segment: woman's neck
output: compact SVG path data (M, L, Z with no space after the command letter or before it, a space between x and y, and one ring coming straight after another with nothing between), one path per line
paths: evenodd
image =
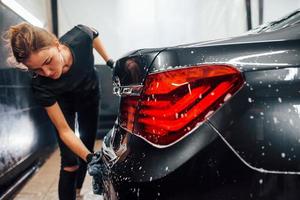
M65 64L65 66L63 68L63 73L66 73L71 67L73 63L73 56L71 51L68 46L64 45L61 46L63 47L62 50L63 48L62 54Z

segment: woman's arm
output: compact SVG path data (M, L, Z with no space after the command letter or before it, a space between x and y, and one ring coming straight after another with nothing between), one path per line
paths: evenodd
M81 158L86 161L87 156L90 152L82 142L75 134L71 128L69 126L57 102L53 105L45 108L52 122L58 131L59 135L59 136L64 143L77 155Z
M110 58L107 53L102 42L99 37L99 36L95 38L94 38L93 42L93 46L96 50L101 56L105 61L106 63Z

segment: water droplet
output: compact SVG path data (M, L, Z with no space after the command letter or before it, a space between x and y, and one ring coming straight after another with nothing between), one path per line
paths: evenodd
M199 97L200 100L202 98L202 94L200 94Z
M254 115L253 117L251 114L250 119L254 119Z
M253 102L255 101L251 98L248 98L248 102L252 103Z
M263 179L259 179L259 184L263 184Z
M165 171L168 171L169 170L168 165L165 169Z
M232 96L229 92L224 98L224 102L225 102L230 99L231 95Z
M259 114L263 116L265 114L263 112L259 112L261 113Z
M282 103L282 100L279 96L278 101L280 103Z
M137 197L139 197L140 192L140 188L138 188L137 191Z
M149 181L151 182L152 181L152 177L150 177Z
M191 54L194 54L194 51L191 51Z
M286 157L286 154L285 153L281 153L281 157L284 158Z

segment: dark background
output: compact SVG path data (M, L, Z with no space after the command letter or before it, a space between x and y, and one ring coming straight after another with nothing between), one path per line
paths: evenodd
M28 73L17 70L13 66L9 66L7 62L8 52L3 38L5 31L10 26L18 23L24 20L0 2L0 31L1 35L0 52L0 200L9 194L8 193L13 191L20 181L29 177L56 147L56 135L53 127L44 109L38 105L31 94L30 81L31 78ZM111 69L104 65L96 65L101 83L101 108L99 125L98 138L102 138L111 127L114 122L118 99L112 93Z

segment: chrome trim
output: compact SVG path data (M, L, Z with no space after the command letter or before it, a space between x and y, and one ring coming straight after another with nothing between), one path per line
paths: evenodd
M116 84L113 88L113 93L119 96L129 96L127 95L134 96L139 96L141 94L143 87L143 85L139 85L125 86L117 86Z

